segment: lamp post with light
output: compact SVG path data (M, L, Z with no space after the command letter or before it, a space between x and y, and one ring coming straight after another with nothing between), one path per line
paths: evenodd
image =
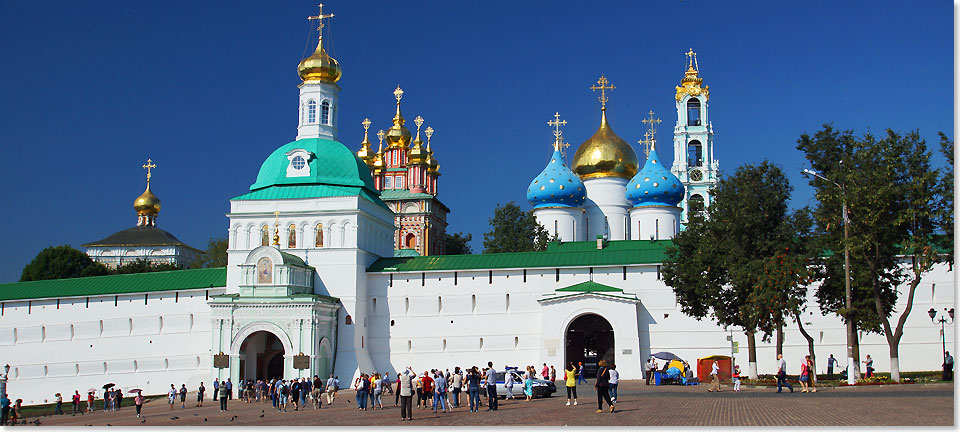
M946 360L945 339L945 324L948 323L952 324L954 320L954 308L950 308L948 311L945 307L944 310L949 316L949 321L942 316L937 320L935 319L937 312L934 308L928 309L928 314L934 324L939 323L941 324L941 332L940 332L942 343L942 352L944 364Z
M854 358L854 351L855 325L853 317L852 295L849 262L848 231L849 220L847 212L847 205L845 187L831 180L814 170L810 169L803 169L803 173L807 175L811 175L833 184L841 190L842 206L842 215L844 231L844 261L845 283L845 307L846 311L845 316L847 335L847 383L850 385L856 385L856 378L854 371L856 370L857 364Z
M0 379L0 395L6 395L7 393L6 386L7 388L8 374L10 369L10 365L6 364L3 368L4 372L3 376Z

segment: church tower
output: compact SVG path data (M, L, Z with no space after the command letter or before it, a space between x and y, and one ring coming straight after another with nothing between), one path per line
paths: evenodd
M327 54L323 44L323 20L335 16L331 14L324 15L320 4L320 14L309 18L319 22L318 29L318 44L313 54L300 62L298 66L298 73L302 81L300 87L298 133L296 139L317 138L336 140L337 136L336 117L340 87L335 83L340 79L342 72L338 62Z
M686 54L688 58L688 67L680 86L676 87L677 122L674 133L674 161L670 171L679 178L685 189L685 195L680 204L682 211L682 223L687 224L691 213L703 211L710 206L712 189L717 185L718 161L714 158L712 125L709 119L708 103L709 97L709 86L702 86L703 79L699 75L699 69L695 52L691 49Z

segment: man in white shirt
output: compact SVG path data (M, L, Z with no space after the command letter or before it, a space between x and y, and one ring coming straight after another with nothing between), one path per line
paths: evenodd
M616 365L612 364L609 367L609 378L608 383L609 385L608 392L611 397L611 400L613 403L617 403L617 392L618 386L619 374L616 370Z
M783 386L787 386L791 393L794 391L792 386L786 380L786 362L783 358L782 354L778 354L777 357L779 361L779 368L777 376L777 393L781 392Z
M720 382L718 374L719 372L719 366L717 361L715 360L712 365L711 374L710 372L711 380L711 386L708 392L714 392L712 391L720 392Z
M647 370L646 385L650 385L650 383L653 378L656 371L657 367L656 359L654 357L650 357L647 362L646 368Z

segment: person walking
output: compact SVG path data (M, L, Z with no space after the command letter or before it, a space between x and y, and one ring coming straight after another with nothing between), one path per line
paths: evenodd
M77 412L81 412L80 407L81 395L80 395L78 390L75 390L75 394L72 397L72 416L75 416Z
M117 389L115 395L116 406L116 410L118 411L122 408L123 394L122 390L121 389Z
M832 380L833 378L834 368L837 363L837 359L832 355L834 354L830 354L829 358L827 360L827 371L828 379Z
M443 413L447 412L446 396L447 390L447 382L442 372L438 371L437 375L435 376L434 383L433 406L433 412L436 413L439 405Z
M185 402L187 394L187 389L184 383L180 389L179 392L181 404L181 408L185 408Z
M488 364L488 368L486 372L486 385L488 400L488 411L496 411L498 408L498 397L496 385L496 372L493 366L493 362L491 360Z
M400 398L401 421L407 421L412 420L412 400L414 393L413 387L416 374L412 371L412 367L408 366L403 372L398 374L398 386L397 393Z
M62 406L63 399L61 393L56 393L55 396L56 405L54 414L57 415L63 415Z
M543 367L541 371L541 373L542 379L547 380L549 377L549 369L546 363L543 363Z
M361 374L360 378L359 386L357 390L359 403L359 410L365 411L367 410L368 396L370 389L370 382L366 374Z
M514 382L514 378L513 373L509 370L505 370L505 391L506 393L505 400L511 400L515 399L513 393Z
M866 356L866 360L862 361L865 365L866 369L866 378L870 378L874 377L874 373L873 360L869 354L867 355Z
M326 394L328 406L332 404L334 400L334 393L337 386L335 382L334 374L330 374L330 376L327 380L325 390L326 388Z
M603 412L603 405L604 401L609 405L611 414L614 410L614 405L609 394L609 384L610 374L605 360L600 360L598 363L597 379L595 383L595 389L597 390L598 404L598 409L595 413L599 413Z
M220 412L227 412L227 403L229 396L229 391L226 385L220 385L218 390L220 403Z
M734 387L734 391L739 392L740 390L740 369L739 365L735 365L732 377L733 379Z
M800 383L802 388L801 393L807 393L808 391L807 383L809 382L810 378L808 361L810 360L808 355L805 360L801 364L801 371L798 379Z
M94 412L95 410L95 396L94 392L88 392L87 399L87 411L90 412Z
M475 413L479 411L479 400L480 376L476 365L468 370L466 377L467 385L467 390L469 402L470 412Z
M322 399L324 382L318 375L314 375L311 394L313 401L315 410L322 408Z
M944 361L942 365L943 367L943 375L942 377L944 381L953 381L953 372L954 358L950 355L949 351L945 351Z
M612 402L616 405L618 393L617 395L619 377L619 373L616 369L616 365L612 363L609 367L609 372L610 376L609 383L609 390Z
M301 388L300 382L295 379L290 382L289 393L290 397L289 401L293 406L295 411L299 411L299 400Z
M224 385L226 386L228 397L228 399L232 400L233 393L232 388L233 390L233 384L230 377L229 377Z
M197 401L196 407L202 407L205 391L204 383L200 381L200 384L198 388Z
M174 384L170 384L170 389L168 392L168 401L170 408L170 410L173 410L177 395L177 389L176 389Z
M460 408L460 394L462 390L463 384L463 373L458 365L457 366L452 377L452 390L454 407Z
M778 354L777 358L779 361L779 367L777 375L777 393L781 393L783 385L789 389L791 393L794 391L792 385L789 384L786 379L786 370L787 366L782 354Z
M712 365L710 374L711 378L711 386L708 392L711 392L715 391L719 393L721 391L720 386L719 371L719 367L718 363L715 359Z
M565 384L567 395L567 401L566 406L571 406L571 393L573 400L573 405L578 405L577 398L576 367L573 362L569 362L567 367L564 371Z
M806 354L805 359L807 378L807 387L809 392L816 392L817 390L815 386L815 365L811 356Z
M585 379L584 374L585 369L582 362L579 362L579 365L577 373L578 378L577 383L578 384L582 383L586 384L587 380Z
M375 410L378 406L382 411L383 407L382 400L382 395L384 390L383 385L383 380L379 373L375 373L373 379L373 401L372 405Z
M6 393L2 395L0 395L0 426L5 426L10 413L11 407L11 402Z
M141 418L141 413L144 400L142 393L138 391L137 395L134 399L135 406L137 418Z

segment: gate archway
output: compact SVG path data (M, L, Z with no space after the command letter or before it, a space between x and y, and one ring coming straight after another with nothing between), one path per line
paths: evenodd
M609 321L597 314L588 313L578 317L570 323L565 333L565 366L570 362L577 364L583 361L586 377L595 375L599 360L604 360L609 364L615 364L615 352L614 331Z
M268 331L256 331L247 336L241 344L239 352L240 364L240 377L244 379L260 379L283 378L285 349L281 340L274 334Z

